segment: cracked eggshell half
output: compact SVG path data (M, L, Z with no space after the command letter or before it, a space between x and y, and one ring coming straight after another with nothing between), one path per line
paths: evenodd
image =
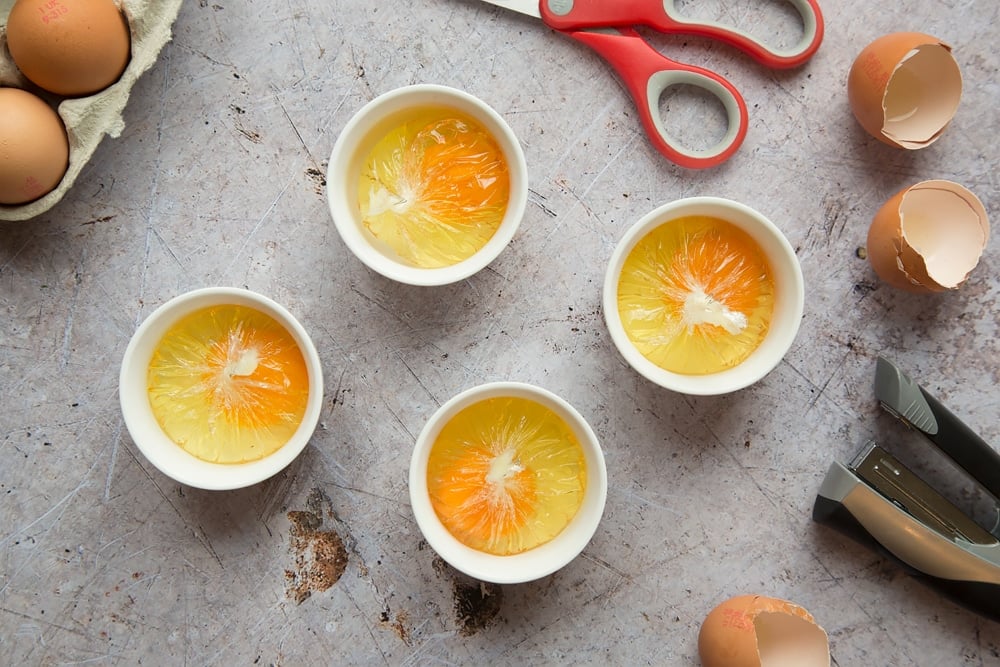
M859 123L872 136L892 146L911 150L925 147L937 140L952 119L958 107L962 90L962 76L950 46L933 36L912 32L897 32L878 38L862 50L850 69L847 86L850 107Z
M828 635L805 609L785 600L758 595L743 595L731 598L721 603L708 614L702 624L698 639L699 656L703 667L755 667L779 665L801 667L830 667Z
M955 289L961 285L978 263L989 237L989 224L983 204L972 192L959 184L943 180L932 180L918 183L899 192L883 205L872 220L867 239L867 254L872 267L882 280L897 288L918 293L940 292Z

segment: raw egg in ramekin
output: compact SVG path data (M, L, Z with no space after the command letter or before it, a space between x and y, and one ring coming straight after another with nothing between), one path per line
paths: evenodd
M286 308L261 294L241 288L209 287L181 294L160 305L138 326L126 349L120 370L119 393L124 423L135 445L153 466L177 482L205 490L227 490L247 487L267 479L287 467L306 447L318 423L323 403L323 376L319 355L306 330ZM250 452L239 460L204 455L217 443L218 447L255 448L262 453L259 457ZM261 435L283 438L275 449L263 455Z
M760 380L778 365L790 348L799 329L804 307L804 280L795 251L780 229L761 213L741 203L718 197L692 197L671 202L651 211L626 231L612 255L605 274L602 299L605 319L613 342L628 364L647 379L667 389L690 395L718 395L738 391Z
M902 290L919 293L941 292L955 289L964 283L978 262L989 238L989 224L983 203L964 186L945 180L930 180L921 182L900 191L884 204L874 217L867 238L867 256L874 270L883 281Z
M936 141L952 119L958 107L962 90L962 77L949 45L932 36L914 32L897 32L878 38L862 50L851 67L847 87L850 107L858 121L870 135L891 146L907 149L920 149Z
M830 667L830 657L827 633L815 622L812 615L801 607L785 600L759 595L740 595L722 602L707 615L701 627L698 640L699 655L703 667L758 667L774 665L783 665L799 667Z
M501 584L525 583L550 575L575 559L593 538L604 511L608 481L604 455L596 434L581 414L563 398L541 387L519 382L492 382L467 389L446 402L430 417L416 440L409 467L409 494L417 526L433 550L452 567L476 579Z
M351 252L373 271L402 283L421 286L440 286L466 279L491 263L511 241L524 215L528 194L527 166L519 140L501 115L479 98L458 89L434 84L419 84L393 89L368 102L351 118L338 137L330 157L326 180L328 202L335 228Z

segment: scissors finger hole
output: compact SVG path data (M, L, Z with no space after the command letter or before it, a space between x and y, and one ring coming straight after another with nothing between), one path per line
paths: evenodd
M694 154L709 151L724 142L731 132L729 113L723 102L716 94L699 85L683 83L674 83L664 88L658 102L659 117L669 136L671 144Z
M747 35L759 43L779 52L793 49L802 41L807 30L803 20L804 0L668 0L673 6L672 15L685 21L717 26Z

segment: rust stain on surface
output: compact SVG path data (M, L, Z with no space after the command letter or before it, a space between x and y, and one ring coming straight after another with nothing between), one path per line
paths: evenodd
M391 628L405 645L412 646L412 641L407 623L409 619L409 614L405 611L400 611L393 615L387 607L380 615L380 624L387 627Z
M305 173L313 182L315 192L320 195L324 195L327 182L324 173L318 168L312 167L307 169Z
M503 599L503 591L501 587L492 583L473 581L467 583L455 581L453 586L455 618L458 624L460 634L464 636L471 636L488 627L495 621L499 613Z
M329 499L318 489L313 489L307 501L308 511L289 511L287 516L291 525L290 534L290 549L294 556L294 569L285 570L286 594L299 605L314 593L326 591L336 583L345 572L348 561L347 550L339 534L334 530L321 530L324 522L322 504L329 505Z
M455 570L436 554L431 564L437 574L451 579L453 596L455 620L460 635L469 637L490 626L497 620L503 603L503 587L497 584L481 581L465 575Z

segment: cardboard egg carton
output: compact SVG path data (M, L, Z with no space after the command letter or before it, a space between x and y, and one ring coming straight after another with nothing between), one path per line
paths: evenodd
M16 67L7 48L6 30L7 18L15 0L0 0L0 86L26 89L57 105L57 112L65 124L69 140L69 165L66 173L58 186L45 196L27 204L15 206L0 205L0 220L26 220L41 214L56 205L71 187L105 135L116 139L124 129L123 112L134 84L142 74L154 64L162 48L171 38L171 28L178 14L182 0L116 0L127 18L131 33L131 60L120 78L116 83L100 92L86 97L64 99L44 93L31 84Z

